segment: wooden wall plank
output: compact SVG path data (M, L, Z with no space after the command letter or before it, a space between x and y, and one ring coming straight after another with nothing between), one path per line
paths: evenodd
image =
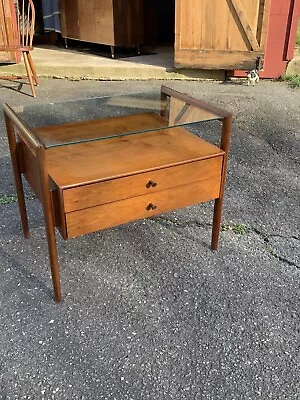
M255 57L263 55L268 21L268 8L271 0L177 0L176 7L175 50L175 63L176 67L213 68L226 69L233 66L237 70L250 64L252 69L256 62Z
M176 65L180 67L183 66L189 65L190 68L215 69L234 70L232 69L249 70L255 68L257 57L262 57L264 53L260 52L254 52L246 51L242 52L232 51L201 51L185 49L181 49L177 54L175 60Z
M262 1L261 8L262 16L263 17L259 16L259 22L258 29L257 38L260 43L260 48L265 48L266 44L267 33L269 24L270 14L271 1L269 0L260 0Z
M231 3L238 17L240 23L252 48L252 50L256 51L259 49L259 45L257 41L256 37L248 21L248 19L242 6L240 1L238 0L229 0Z
M0 47L5 47L9 45L17 45L17 29L15 13L14 4L14 0L0 0ZM19 58L15 51L9 51L11 52L4 51L0 51L0 62L15 62Z

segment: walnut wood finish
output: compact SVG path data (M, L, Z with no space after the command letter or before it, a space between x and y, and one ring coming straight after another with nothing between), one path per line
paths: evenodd
M25 239L30 237L26 207L21 172L20 163L18 155L16 138L14 130L14 126L12 121L5 113L5 119L8 138L10 150L12 164L15 183L18 201L19 209L22 225L24 235Z
M32 153L22 140L18 143L19 151L19 160L21 164L21 172L24 176L38 199L42 202L43 197L41 181L40 174L40 166L39 161L37 155ZM62 190L56 186L52 179L49 178L50 197L53 210L54 226L58 228L60 232L64 239L66 239L66 233L65 218L63 210L64 208L63 203Z
M9 106L5 103L4 111L11 153L12 162L19 205L21 220L25 237L29 236L27 217L24 194L22 183L21 172L29 179L29 183L33 186L34 190L40 199L42 203L44 215L50 261L55 300L59 302L61 298L60 282L55 235L55 220L53 204L50 186L50 181L45 160L45 148L39 140L24 123L20 120ZM16 140L14 130L15 125L18 129L18 136L21 142L21 147L16 147ZM17 151L18 148L22 148L22 151Z
M222 173L220 196L215 200L213 221L212 238L211 245L212 249L217 250L218 246L219 236L221 224L222 212L222 207L225 185L228 155L230 146L232 123L232 114L226 111L204 102L186 95L164 86L162 86L161 90L163 98L166 96L173 98L207 111L209 113L218 115L223 117L223 121L221 139L220 147L224 152L224 159ZM177 101L173 101L177 113L180 108ZM172 110L170 110L171 119L172 117Z
M214 115L222 117L228 117L232 115L227 111L215 106L208 103L192 97L184 93L179 92L163 85L161 87L161 93L170 97L173 97L181 100L188 104L192 105L201 109L201 110L205 110Z
M143 195L195 182L207 180L207 181L220 179L222 170L223 155L199 161L137 174L117 179L113 179L92 184L84 185L64 190L63 189L64 209L66 213L116 201Z
M51 194L49 182L49 177L45 157L45 148L41 146L37 148L37 156L39 167L39 174L41 186L42 194L42 201L48 246L51 270L52 280L53 284L55 301L60 303L61 299L60 277L59 270L55 232L55 220L52 200L51 199Z
M100 141L96 141L47 149L46 155L49 174L57 185L63 189L106 180L119 178L125 176L187 163L224 153L219 148L199 138L180 127L176 127L134 135Z
M215 200L213 222L212 237L211 246L214 251L218 249L219 236L221 224L223 199L225 187L226 176L228 155L230 146L230 142L232 125L232 116L230 115L224 119L223 123L221 141L220 148L224 150L225 153L224 158L222 173L221 186L220 193L220 197Z
M8 105L4 105L4 110L20 212L24 235L28 237L29 233L21 174L27 180L42 203L44 215L55 300L59 302L61 298L61 292L55 230L56 225L64 239L103 229L197 203L215 199L211 247L217 250L219 237L226 172L232 121L231 114L168 88L162 87L161 95L163 102L160 116L150 113L124 117L74 123L57 126L43 127L32 131L20 119ZM158 128L166 126L166 120L171 125L179 118L189 118L197 107L206 115L220 119L223 123L220 148L215 146L195 136L181 127ZM96 139L101 132L118 133L131 132L143 128L151 131L130 135L47 148L41 142L50 138L54 143L59 137L62 142L81 139L83 134L90 139Z
M221 171L217 171L215 176L202 181L187 185L183 185L154 193L134 197L123 200L110 203L73 212L66 214L67 227L68 231L68 238L104 229L136 220L152 216L186 206L214 199L219 196L220 190Z
M21 140L20 144L22 155L22 167L24 176L35 194L40 201L42 200L42 194L39 173L39 165L36 154L33 154L25 144Z
M112 117L68 123L61 125L55 125L45 126L34 129L34 133L48 146L55 144L62 144L70 142L74 142L87 141L100 138L107 138L108 136L123 135L127 133L144 131L162 128L162 127L166 126L166 121L158 115L151 112L138 114L138 116L132 115L116 117Z

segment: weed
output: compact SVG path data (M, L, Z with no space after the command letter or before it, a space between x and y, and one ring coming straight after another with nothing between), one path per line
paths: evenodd
M288 82L291 87L296 88L300 88L300 75L298 74L294 75L286 75L284 79L284 80Z
M16 195L8 195L0 194L0 205L10 204L13 203L17 203L18 200ZM26 195L25 198L27 200L32 200L36 198L36 196L34 195Z
M0 204L8 204L17 202L17 197L13 195L0 195Z
M235 224L231 225L227 224L222 225L221 229L223 230L221 231L233 231L235 234L242 235L248 234L250 232L250 228L245 225L246 224L238 223L240 224Z
M298 45L300 45L300 17L299 19L297 32L296 43Z

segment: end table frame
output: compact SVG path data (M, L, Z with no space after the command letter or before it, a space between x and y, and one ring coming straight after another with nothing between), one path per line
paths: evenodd
M33 158L37 172L34 178L34 185L33 190L42 204L44 217L50 262L55 302L61 302L61 288L56 239L55 234L56 220L54 199L50 184L50 178L47 171L45 153L46 149L44 145L26 124L20 119L9 105L5 103L4 108L4 112L14 178L18 201L19 210L21 219L24 237L30 238L24 191L22 181L22 175L24 175L26 180L23 156L23 145L29 150ZM222 122L222 128L220 148L224 151L220 192L220 197L215 200L213 217L211 247L213 250L217 250L218 246L222 214L222 208L225 184L228 156L230 145L232 122L232 114L226 111L164 86L161 86L161 98L164 102L172 97L182 101L186 104L219 115ZM164 117L168 117L166 109L162 107L161 114Z
M41 202L43 210L50 262L55 301L60 303L61 299L61 294L60 279L55 230L55 219L52 192L50 188L49 178L46 167L45 156L45 147L34 134L25 123L20 120L9 106L5 103L4 108L5 119L9 144L15 184L24 237L26 238L30 237L23 185L22 182L22 175L25 174L23 159L22 146L26 146L36 160L38 176L36 178L37 187L35 193ZM17 133L14 131L17 127Z

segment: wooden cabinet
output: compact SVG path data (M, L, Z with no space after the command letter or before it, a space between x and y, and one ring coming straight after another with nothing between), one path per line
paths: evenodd
M139 46L143 41L143 4L142 0L91 0L87 1L81 0L61 0L60 5L62 32L62 36L65 38L75 39L93 43L103 44L113 46Z

